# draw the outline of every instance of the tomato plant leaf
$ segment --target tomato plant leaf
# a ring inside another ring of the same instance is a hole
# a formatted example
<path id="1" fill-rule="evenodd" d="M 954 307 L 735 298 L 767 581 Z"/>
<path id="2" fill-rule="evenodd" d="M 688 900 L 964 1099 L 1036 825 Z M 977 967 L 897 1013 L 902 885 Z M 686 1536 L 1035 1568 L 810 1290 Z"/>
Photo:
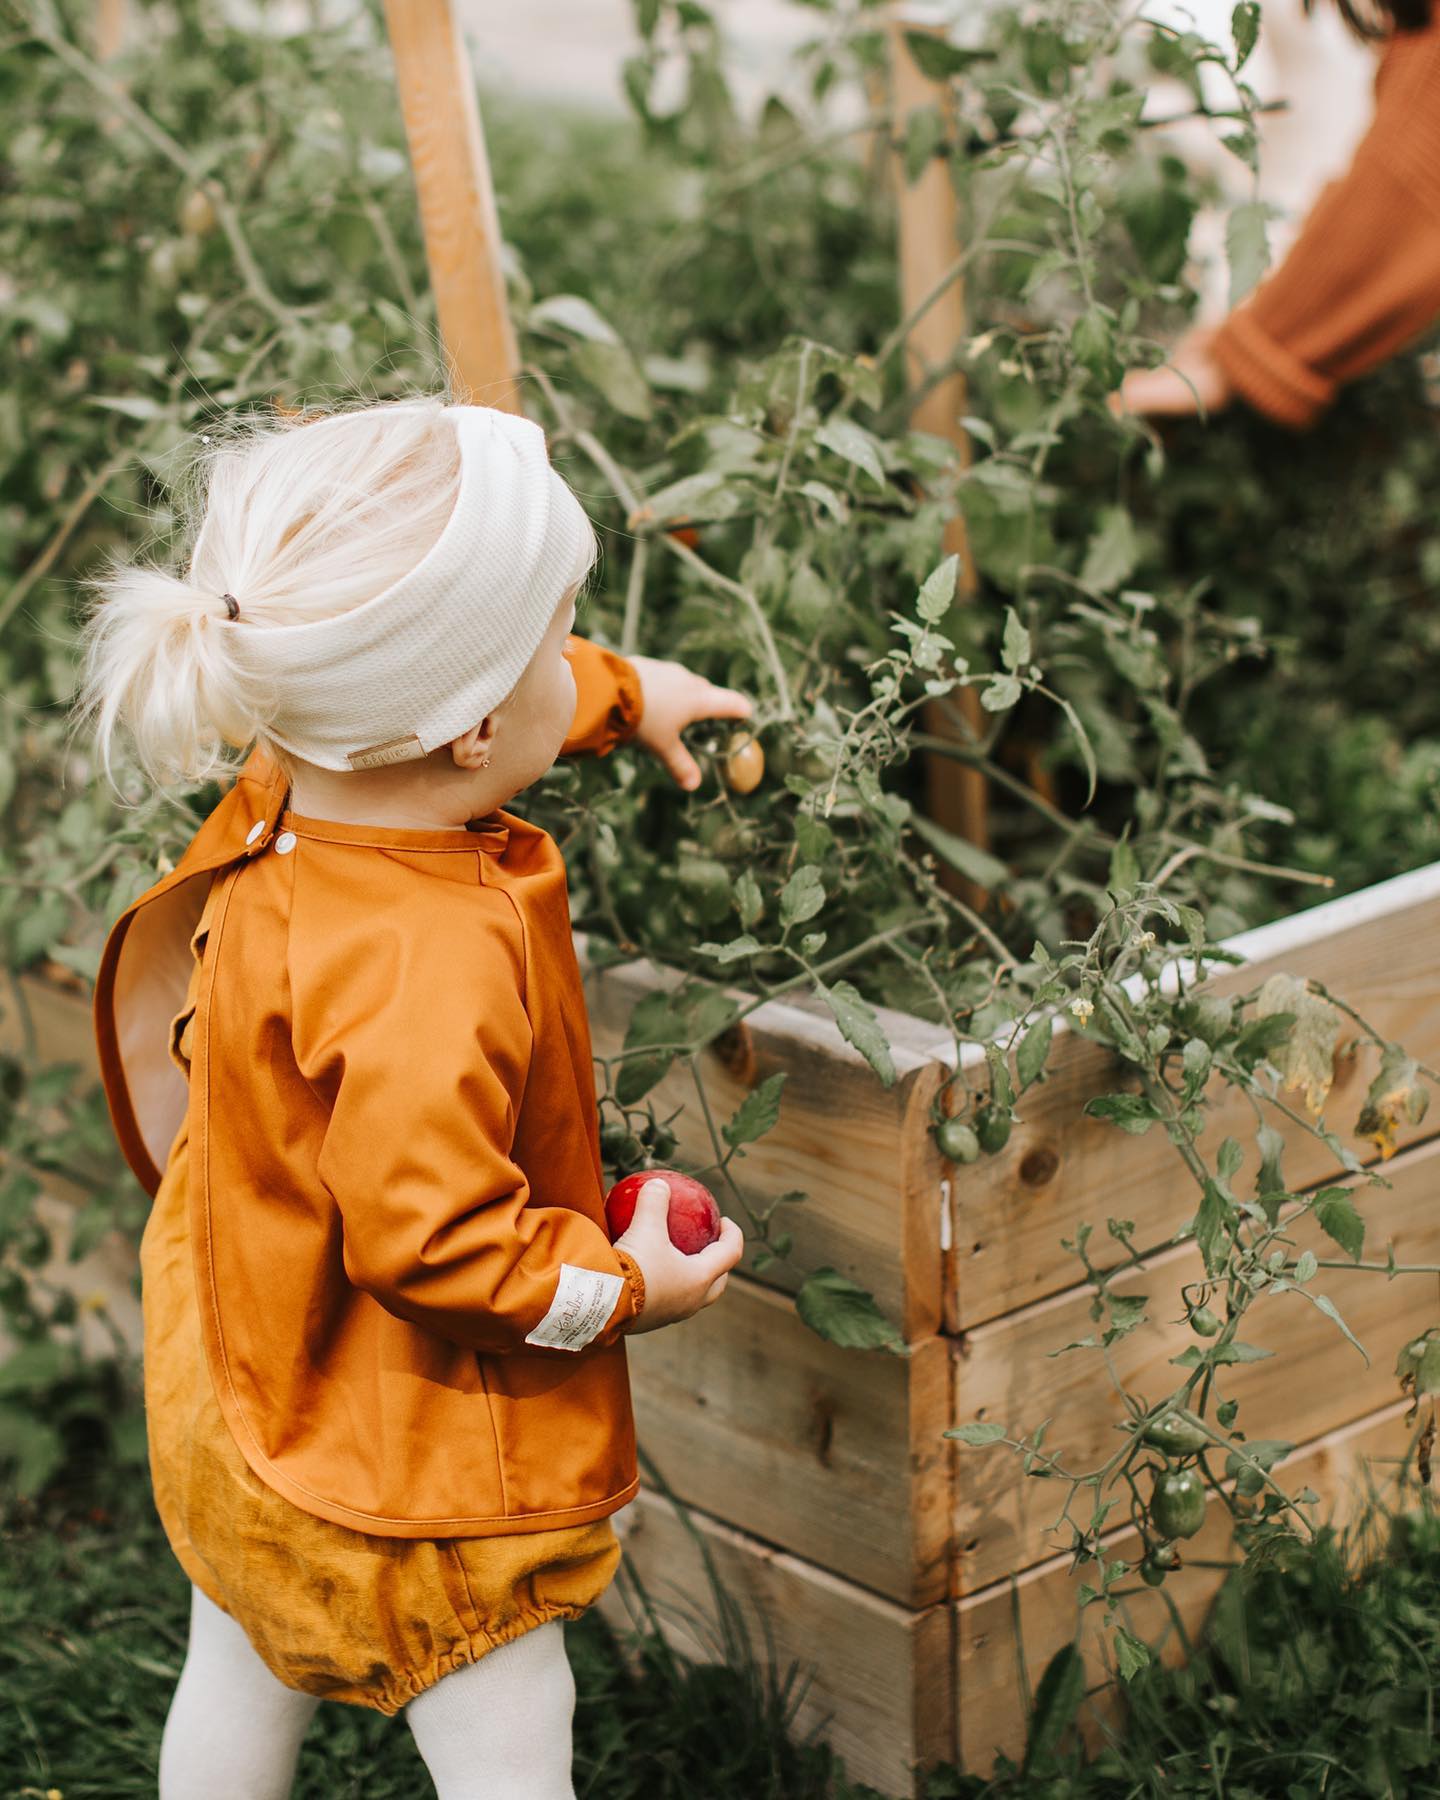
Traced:
<path id="1" fill-rule="evenodd" d="M 1225 240 L 1230 272 L 1228 305 L 1232 308 L 1253 288 L 1269 264 L 1269 250 L 1265 224 L 1271 208 L 1265 202 L 1245 202 L 1233 208 L 1227 221 Z"/>
<path id="2" fill-rule="evenodd" d="M 614 1087 L 616 1099 L 624 1106 L 635 1105 L 662 1079 L 674 1060 L 674 1052 L 653 1052 L 625 1058 L 615 1078 Z"/>
<path id="3" fill-rule="evenodd" d="M 1326 1000 L 1310 991 L 1306 981 L 1281 972 L 1268 978 L 1256 996 L 1256 1018 L 1292 1014 L 1294 1021 L 1284 1039 L 1269 1052 L 1269 1059 L 1280 1073 L 1286 1089 L 1299 1091 L 1312 1119 L 1321 1115 L 1334 1077 L 1334 1050 L 1340 1027 L 1340 1015 Z"/>
<path id="4" fill-rule="evenodd" d="M 1250 1496 L 1260 1492 L 1265 1485 L 1265 1474 L 1295 1448 L 1290 1441 L 1258 1439 L 1247 1441 L 1243 1447 L 1228 1452 L 1225 1464 L 1225 1475 L 1235 1481 L 1236 1492 L 1243 1496 Z"/>
<path id="5" fill-rule="evenodd" d="M 1142 1095 L 1115 1094 L 1093 1097 L 1084 1105 L 1085 1115 L 1107 1120 L 1133 1135 L 1141 1135 L 1160 1119 L 1160 1115 L 1154 1104 Z"/>
<path id="6" fill-rule="evenodd" d="M 965 72 L 978 63 L 994 59 L 996 52 L 992 49 L 963 47 L 953 44 L 938 34 L 922 31 L 908 31 L 904 34 L 907 48 L 917 68 L 931 81 L 942 82 Z"/>
<path id="7" fill-rule="evenodd" d="M 787 1076 L 783 1070 L 770 1076 L 748 1093 L 732 1118 L 722 1129 L 724 1137 L 732 1149 L 755 1141 L 772 1129 L 779 1119 L 782 1092 Z"/>
<path id="8" fill-rule="evenodd" d="M 1150 1664 L 1151 1654 L 1147 1646 L 1124 1627 L 1116 1627 L 1114 1634 L 1117 1668 L 1122 1681 L 1129 1683 Z"/>
<path id="9" fill-rule="evenodd" d="M 1074 1644 L 1065 1644 L 1050 1660 L 1036 1689 L 1028 1730 L 1021 1779 L 1046 1764 L 1058 1748 L 1061 1739 L 1073 1722 L 1084 1696 L 1086 1684 L 1084 1659 Z"/>
<path id="10" fill-rule="evenodd" d="M 994 675 L 981 694 L 981 705 L 985 710 L 995 712 L 1007 710 L 1017 704 L 1022 692 L 1021 682 L 1012 674 Z"/>
<path id="11" fill-rule="evenodd" d="M 1308 1296 L 1320 1311 L 1330 1318 L 1339 1328 L 1347 1339 L 1360 1353 L 1368 1367 L 1370 1359 L 1363 1346 L 1343 1318 L 1334 1302 L 1327 1295 L 1317 1294 Z"/>
<path id="12" fill-rule="evenodd" d="M 916 613 L 921 620 L 934 625 L 943 620 L 955 601 L 960 561 L 958 554 L 952 554 L 944 559 L 926 578 L 919 591 L 916 603 Z"/>
<path id="13" fill-rule="evenodd" d="M 779 905 L 781 922 L 787 926 L 806 922 L 818 914 L 825 905 L 826 895 L 819 868 L 808 864 L 800 867 L 781 890 Z"/>
<path id="14" fill-rule="evenodd" d="M 1098 528 L 1088 544 L 1080 575 L 1081 583 L 1101 593 L 1111 593 L 1131 576 L 1139 559 L 1139 545 L 1131 516 L 1126 508 L 1111 505 L 1102 510 Z"/>
<path id="15" fill-rule="evenodd" d="M 1216 1181 L 1206 1180 L 1200 1205 L 1193 1220 L 1192 1229 L 1208 1275 L 1213 1278 L 1221 1272 L 1225 1262 L 1226 1252 L 1237 1211 Z"/>
<path id="16" fill-rule="evenodd" d="M 824 1266 L 810 1274 L 796 1295 L 795 1306 L 800 1319 L 816 1334 L 842 1347 L 883 1350 L 907 1357 L 910 1351 L 896 1328 L 880 1309 L 872 1294 L 832 1268 Z"/>
<path id="17" fill-rule="evenodd" d="M 841 417 L 832 417 L 815 431 L 815 442 L 863 471 L 882 489 L 887 485 L 874 437 L 852 421 Z"/>
<path id="18" fill-rule="evenodd" d="M 1313 1207 L 1317 1221 L 1329 1237 L 1356 1262 L 1360 1260 L 1363 1250 L 1365 1234 L 1364 1222 L 1354 1205 L 1349 1190 L 1342 1188 L 1326 1188 L 1314 1196 Z"/>
<path id="19" fill-rule="evenodd" d="M 1258 39 L 1260 27 L 1260 9 L 1259 0 L 1240 0 L 1233 9 L 1231 17 L 1231 28 L 1236 54 L 1235 68 L 1236 72 L 1245 64 L 1254 49 Z"/>
<path id="20" fill-rule="evenodd" d="M 619 334 L 588 300 L 576 294 L 561 293 L 545 297 L 534 305 L 529 312 L 529 325 L 552 326 L 590 341 L 611 345 L 621 344 Z"/>
<path id="21" fill-rule="evenodd" d="M 820 991 L 827 1002 L 842 1034 L 864 1057 L 887 1087 L 894 1084 L 896 1073 L 888 1040 L 873 1010 L 849 981 L 842 980 L 829 984 L 820 984 Z"/>
<path id="22" fill-rule="evenodd" d="M 987 851 L 961 838 L 922 814 L 913 812 L 907 822 L 914 831 L 952 867 L 981 888 L 992 890 L 1009 882 L 1011 873 L 1006 865 Z"/>
<path id="23" fill-rule="evenodd" d="M 653 404 L 650 387 L 632 353 L 624 345 L 585 340 L 577 344 L 571 354 L 571 362 L 576 371 L 596 387 L 615 410 L 630 419 L 643 422 L 651 417 Z"/>
<path id="24" fill-rule="evenodd" d="M 733 889 L 733 901 L 742 925 L 748 928 L 758 922 L 764 911 L 764 900 L 757 880 L 751 869 L 746 869 L 736 878 Z"/>
<path id="25" fill-rule="evenodd" d="M 1015 1060 L 1021 1093 L 1034 1083 L 1042 1074 L 1051 1048 L 1053 1033 L 1053 1017 L 1047 1013 L 1027 1029 L 1016 1050 Z"/>
<path id="26" fill-rule="evenodd" d="M 986 1447 L 1006 1438 L 1006 1427 L 994 1422 L 975 1422 L 943 1430 L 941 1436 L 956 1439 L 971 1447 Z"/>
<path id="27" fill-rule="evenodd" d="M 753 935 L 746 933 L 724 944 L 705 941 L 697 947 L 697 953 L 713 957 L 717 962 L 724 964 L 759 953 L 763 947 Z"/>
<path id="28" fill-rule="evenodd" d="M 1023 624 L 1014 608 L 1007 606 L 1001 651 L 1002 661 L 1007 669 L 1014 672 L 1030 662 L 1032 654 L 1031 634 Z"/>

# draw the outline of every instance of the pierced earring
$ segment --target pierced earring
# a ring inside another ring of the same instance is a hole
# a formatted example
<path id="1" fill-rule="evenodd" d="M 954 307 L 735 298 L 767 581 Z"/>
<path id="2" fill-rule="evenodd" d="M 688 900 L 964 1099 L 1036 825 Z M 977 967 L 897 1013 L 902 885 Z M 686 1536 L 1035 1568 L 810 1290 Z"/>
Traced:
<path id="1" fill-rule="evenodd" d="M 479 758 L 479 768 L 489 768 L 491 761 L 491 757 L 487 754 Z"/>

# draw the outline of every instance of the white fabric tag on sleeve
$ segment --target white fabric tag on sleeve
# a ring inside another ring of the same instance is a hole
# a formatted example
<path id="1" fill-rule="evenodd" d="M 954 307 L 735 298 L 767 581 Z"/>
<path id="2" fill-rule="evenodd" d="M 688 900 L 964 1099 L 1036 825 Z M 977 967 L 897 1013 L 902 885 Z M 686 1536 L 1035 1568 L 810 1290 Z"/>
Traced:
<path id="1" fill-rule="evenodd" d="M 528 1344 L 577 1351 L 589 1344 L 604 1328 L 613 1314 L 624 1285 L 623 1276 L 562 1263 L 555 1296 L 546 1314 L 524 1340 Z"/>

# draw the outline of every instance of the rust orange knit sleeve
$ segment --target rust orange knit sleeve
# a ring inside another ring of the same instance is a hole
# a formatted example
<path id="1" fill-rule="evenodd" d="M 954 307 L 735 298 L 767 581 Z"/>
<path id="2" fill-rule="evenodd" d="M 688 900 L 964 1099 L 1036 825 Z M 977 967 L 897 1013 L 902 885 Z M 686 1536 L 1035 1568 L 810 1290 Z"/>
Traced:
<path id="1" fill-rule="evenodd" d="M 631 661 L 589 640 L 572 634 L 566 641 L 565 652 L 571 663 L 577 687 L 577 706 L 570 734 L 561 748 L 561 755 L 587 754 L 604 755 L 636 733 L 644 710 L 639 676 Z"/>
<path id="2" fill-rule="evenodd" d="M 1298 428 L 1312 423 L 1344 383 L 1381 363 L 1419 335 L 1440 315 L 1440 21 L 1439 14 L 1425 29 L 1393 35 L 1377 70 L 1375 116 L 1346 174 L 1324 187 L 1284 261 L 1227 320 L 1211 339 L 1211 351 L 1242 398 L 1279 423 Z"/>

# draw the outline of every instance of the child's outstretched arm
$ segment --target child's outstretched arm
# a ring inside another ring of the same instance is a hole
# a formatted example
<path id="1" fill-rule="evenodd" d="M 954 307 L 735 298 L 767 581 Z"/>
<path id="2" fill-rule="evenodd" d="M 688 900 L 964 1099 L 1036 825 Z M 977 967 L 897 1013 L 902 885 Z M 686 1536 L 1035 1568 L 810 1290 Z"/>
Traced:
<path id="1" fill-rule="evenodd" d="M 739 691 L 717 686 L 677 662 L 640 656 L 626 657 L 572 634 L 565 645 L 578 690 L 574 724 L 560 754 L 607 754 L 619 743 L 631 740 L 646 747 L 663 762 L 683 788 L 693 788 L 699 784 L 700 770 L 679 736 L 683 727 L 705 718 L 747 719 L 753 710 L 751 701 Z"/>

